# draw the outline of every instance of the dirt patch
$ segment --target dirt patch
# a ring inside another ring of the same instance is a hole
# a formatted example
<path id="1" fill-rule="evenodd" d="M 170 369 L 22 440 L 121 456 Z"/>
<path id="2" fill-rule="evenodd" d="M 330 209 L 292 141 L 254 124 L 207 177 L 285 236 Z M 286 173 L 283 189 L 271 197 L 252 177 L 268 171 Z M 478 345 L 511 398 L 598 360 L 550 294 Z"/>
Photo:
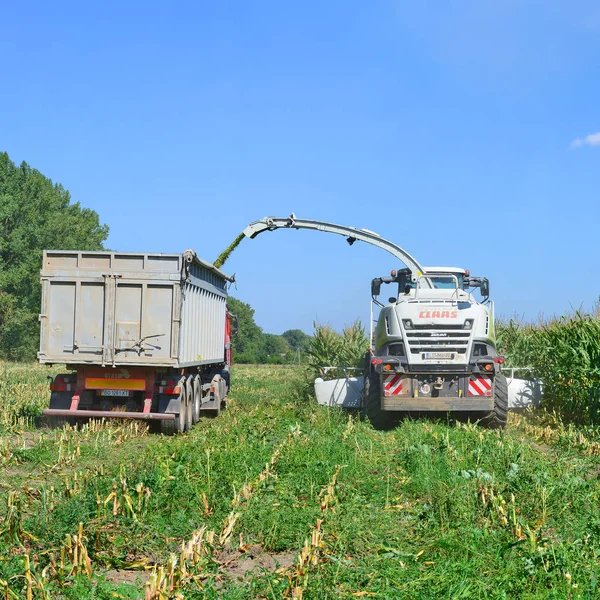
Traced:
<path id="1" fill-rule="evenodd" d="M 138 581 L 145 585 L 150 577 L 150 571 L 128 570 L 120 570 L 114 569 L 105 572 L 105 576 L 106 580 L 116 584 L 123 584 L 135 586 L 138 585 Z"/>
<path id="2" fill-rule="evenodd" d="M 0 436 L 0 443 L 8 443 L 12 448 L 19 449 L 23 449 L 27 450 L 33 448 L 38 442 L 41 436 L 41 431 L 24 431 L 18 434 L 5 436 Z"/>
<path id="3" fill-rule="evenodd" d="M 254 545 L 245 552 L 234 550 L 223 551 L 218 558 L 220 565 L 220 572 L 227 578 L 242 580 L 251 573 L 263 571 L 274 572 L 280 569 L 289 567 L 294 563 L 297 552 L 292 550 L 276 553 L 265 551 L 261 545 Z"/>
<path id="4" fill-rule="evenodd" d="M 586 481 L 596 480 L 600 479 L 600 465 L 596 465 L 586 473 L 585 477 Z"/>

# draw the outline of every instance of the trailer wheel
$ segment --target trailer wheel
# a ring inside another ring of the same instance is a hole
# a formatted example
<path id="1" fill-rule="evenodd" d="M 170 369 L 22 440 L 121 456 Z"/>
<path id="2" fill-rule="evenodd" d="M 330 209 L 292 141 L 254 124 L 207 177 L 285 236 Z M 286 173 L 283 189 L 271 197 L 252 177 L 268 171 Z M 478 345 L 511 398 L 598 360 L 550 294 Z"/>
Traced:
<path id="1" fill-rule="evenodd" d="M 215 407 L 210 409 L 204 409 L 202 413 L 209 417 L 215 418 L 219 416 L 222 408 L 222 403 L 226 393 L 226 384 L 224 379 L 218 373 L 212 377 L 211 386 L 214 390 Z"/>
<path id="2" fill-rule="evenodd" d="M 363 415 L 367 417 L 375 429 L 380 430 L 388 430 L 393 428 L 398 422 L 398 417 L 394 413 L 382 410 L 381 405 L 381 379 L 379 373 L 369 373 L 365 379 L 365 383 L 363 403 Z"/>
<path id="3" fill-rule="evenodd" d="M 53 391 L 51 394 L 49 408 L 67 410 L 70 408 L 73 392 L 59 392 Z M 61 429 L 68 424 L 72 426 L 75 425 L 75 421 L 74 417 L 49 415 L 45 417 L 46 423 L 50 429 Z"/>
<path id="4" fill-rule="evenodd" d="M 185 397 L 186 419 L 185 430 L 186 432 L 190 430 L 194 423 L 193 419 L 194 407 L 194 391 L 193 380 L 191 377 L 186 381 L 185 392 Z"/>
<path id="5" fill-rule="evenodd" d="M 187 398 L 186 388 L 182 385 L 183 390 L 176 401 L 176 405 L 179 407 L 179 412 L 175 414 L 175 420 L 160 420 L 160 431 L 163 435 L 170 436 L 176 434 L 186 433 L 187 429 L 187 409 L 186 396 Z"/>
<path id="6" fill-rule="evenodd" d="M 494 409 L 487 414 L 481 421 L 482 425 L 491 429 L 501 429 L 505 428 L 508 420 L 508 387 L 506 377 L 498 373 L 494 379 Z"/>
<path id="7" fill-rule="evenodd" d="M 201 396 L 201 382 L 200 377 L 196 376 L 193 381 L 193 401 L 192 420 L 192 424 L 196 424 L 200 418 Z"/>
<path id="8" fill-rule="evenodd" d="M 56 416 L 46 416 L 46 423 L 50 429 L 62 429 L 66 425 L 74 426 L 75 422 L 74 418 L 70 417 L 60 416 Z"/>

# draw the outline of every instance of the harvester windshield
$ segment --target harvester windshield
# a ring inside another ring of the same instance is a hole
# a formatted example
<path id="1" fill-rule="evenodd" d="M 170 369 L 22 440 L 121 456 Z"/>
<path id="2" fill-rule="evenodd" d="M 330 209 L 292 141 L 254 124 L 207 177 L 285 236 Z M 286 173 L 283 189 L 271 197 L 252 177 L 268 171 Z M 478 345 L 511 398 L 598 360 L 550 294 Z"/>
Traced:
<path id="1" fill-rule="evenodd" d="M 429 278 L 430 281 L 435 289 L 456 289 L 457 285 L 459 289 L 464 289 L 464 276 L 461 274 L 454 274 L 452 275 L 437 275 Z"/>

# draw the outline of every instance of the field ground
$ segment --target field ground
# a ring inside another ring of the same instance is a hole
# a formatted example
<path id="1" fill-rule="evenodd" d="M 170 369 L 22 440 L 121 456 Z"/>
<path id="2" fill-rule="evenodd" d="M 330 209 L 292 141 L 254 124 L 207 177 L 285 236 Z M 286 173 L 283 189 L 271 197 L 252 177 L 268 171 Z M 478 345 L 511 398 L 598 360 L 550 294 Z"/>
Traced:
<path id="1" fill-rule="evenodd" d="M 596 598 L 600 568 L 600 438 L 595 430 L 563 426 L 548 417 L 511 415 L 506 432 L 487 431 L 467 424 L 405 422 L 392 432 L 379 432 L 353 415 L 319 407 L 298 394 L 304 372 L 286 367 L 236 367 L 232 375 L 233 388 L 228 410 L 215 420 L 204 419 L 187 435 L 169 438 L 148 434 L 144 425 L 111 423 L 64 430 L 49 430 L 35 425 L 35 417 L 48 402 L 48 369 L 35 366 L 0 364 L 0 598 L 121 598 L 360 598 Z"/>

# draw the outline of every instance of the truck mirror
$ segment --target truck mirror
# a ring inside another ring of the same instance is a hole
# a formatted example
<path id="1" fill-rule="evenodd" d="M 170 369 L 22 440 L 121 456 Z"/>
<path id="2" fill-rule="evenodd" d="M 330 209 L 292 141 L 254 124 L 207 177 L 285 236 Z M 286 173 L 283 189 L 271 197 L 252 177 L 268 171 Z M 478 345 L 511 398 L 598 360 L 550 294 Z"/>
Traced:
<path id="1" fill-rule="evenodd" d="M 381 278 L 376 278 L 372 280 L 371 291 L 373 297 L 378 296 L 380 296 L 379 295 L 381 291 L 381 285 L 382 281 Z"/>
<path id="2" fill-rule="evenodd" d="M 239 323 L 238 316 L 236 315 L 230 315 L 230 334 L 233 335 L 237 334 L 239 329 Z"/>
<path id="3" fill-rule="evenodd" d="M 490 295 L 489 280 L 484 278 L 481 283 L 480 289 L 482 296 L 487 298 Z"/>

